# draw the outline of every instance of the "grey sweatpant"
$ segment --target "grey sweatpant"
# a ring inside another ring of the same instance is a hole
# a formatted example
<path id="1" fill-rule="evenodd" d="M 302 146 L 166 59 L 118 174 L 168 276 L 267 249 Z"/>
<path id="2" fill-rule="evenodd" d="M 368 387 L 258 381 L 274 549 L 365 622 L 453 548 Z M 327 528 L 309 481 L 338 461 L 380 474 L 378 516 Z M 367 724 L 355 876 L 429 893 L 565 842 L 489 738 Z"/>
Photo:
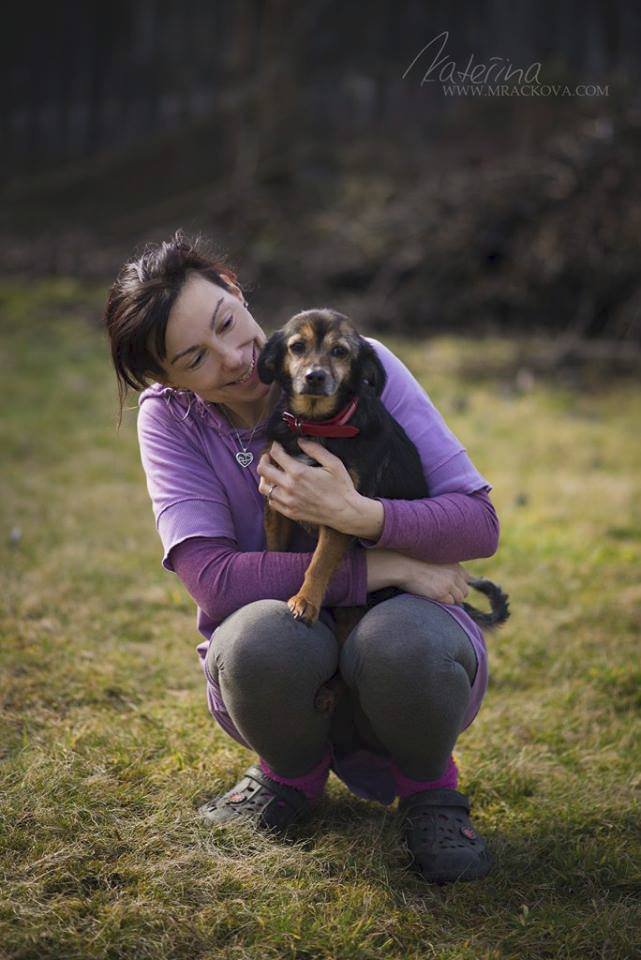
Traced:
<path id="1" fill-rule="evenodd" d="M 364 746 L 383 755 L 392 755 L 402 772 L 415 779 L 430 780 L 441 777 L 461 729 L 477 667 L 476 653 L 466 632 L 442 608 L 409 594 L 400 594 L 370 609 L 349 635 L 341 651 L 324 612 L 311 628 L 293 619 L 285 601 L 268 599 L 255 601 L 232 613 L 218 628 L 207 655 L 207 668 L 218 681 L 228 713 L 242 736 L 276 773 L 286 777 L 303 776 L 321 761 L 329 740 L 346 748 Z M 341 698 L 333 716 L 327 717 L 313 709 L 316 691 L 339 670 L 349 689 L 349 696 Z"/>

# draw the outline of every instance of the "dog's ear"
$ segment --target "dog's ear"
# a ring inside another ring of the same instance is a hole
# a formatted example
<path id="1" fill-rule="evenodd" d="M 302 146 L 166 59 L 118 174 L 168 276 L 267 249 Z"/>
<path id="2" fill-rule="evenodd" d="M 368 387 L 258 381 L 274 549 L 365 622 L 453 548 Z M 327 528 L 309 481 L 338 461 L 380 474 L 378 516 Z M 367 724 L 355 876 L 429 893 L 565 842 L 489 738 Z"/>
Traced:
<path id="1" fill-rule="evenodd" d="M 258 360 L 257 369 L 259 378 L 263 383 L 268 384 L 272 383 L 281 368 L 284 351 L 285 338 L 282 331 L 276 331 L 268 340 L 262 350 Z"/>
<path id="2" fill-rule="evenodd" d="M 361 380 L 365 385 L 365 391 L 375 397 L 380 397 L 386 384 L 387 376 L 385 369 L 374 349 L 368 342 L 361 337 L 358 361 L 359 367 L 359 375 Z"/>

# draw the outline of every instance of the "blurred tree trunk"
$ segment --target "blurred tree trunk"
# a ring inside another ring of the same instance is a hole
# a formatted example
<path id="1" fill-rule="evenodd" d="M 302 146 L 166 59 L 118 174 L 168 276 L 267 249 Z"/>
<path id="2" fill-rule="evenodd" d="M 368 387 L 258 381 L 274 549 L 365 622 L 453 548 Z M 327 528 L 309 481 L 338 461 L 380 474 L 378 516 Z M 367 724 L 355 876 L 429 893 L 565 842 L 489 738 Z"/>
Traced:
<path id="1" fill-rule="evenodd" d="M 271 178 L 289 180 L 293 171 L 295 152 L 296 124 L 295 120 L 297 91 L 303 79 L 298 73 L 299 38 L 295 20 L 299 5 L 293 0 L 272 0 L 265 4 L 260 40 L 259 69 L 257 80 L 257 110 L 262 162 L 267 166 L 263 174 Z"/>
<path id="2" fill-rule="evenodd" d="M 257 0 L 237 0 L 232 6 L 233 14 L 227 36 L 225 74 L 223 79 L 224 93 L 220 99 L 222 124 L 221 131 L 221 143 L 226 154 L 225 169 L 229 170 L 229 198 L 232 205 L 241 198 L 255 177 L 259 152 L 259 134 L 257 128 L 255 110 L 255 93 L 256 73 L 255 56 L 257 25 Z"/>

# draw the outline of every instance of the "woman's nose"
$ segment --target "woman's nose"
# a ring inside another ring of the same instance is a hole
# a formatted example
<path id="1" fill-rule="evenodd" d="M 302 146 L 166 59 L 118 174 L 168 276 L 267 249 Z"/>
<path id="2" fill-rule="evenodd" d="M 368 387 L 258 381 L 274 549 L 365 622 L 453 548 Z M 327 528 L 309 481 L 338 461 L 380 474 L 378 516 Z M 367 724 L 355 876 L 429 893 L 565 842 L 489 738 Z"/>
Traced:
<path id="1" fill-rule="evenodd" d="M 230 380 L 243 375 L 247 368 L 247 363 L 243 348 L 239 347 L 235 348 L 230 347 L 221 352 L 221 368 L 224 375 L 228 375 Z"/>

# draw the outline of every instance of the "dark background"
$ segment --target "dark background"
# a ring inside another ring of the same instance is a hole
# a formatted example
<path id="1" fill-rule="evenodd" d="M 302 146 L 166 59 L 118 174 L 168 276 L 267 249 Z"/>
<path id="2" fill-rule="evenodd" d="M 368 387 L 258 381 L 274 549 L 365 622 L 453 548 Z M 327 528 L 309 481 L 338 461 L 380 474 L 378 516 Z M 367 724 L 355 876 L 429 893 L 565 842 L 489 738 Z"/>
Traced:
<path id="1" fill-rule="evenodd" d="M 109 283 L 122 261 L 149 240 L 166 239 L 177 227 L 211 236 L 276 325 L 294 310 L 326 303 L 352 314 L 364 330 L 422 335 L 437 330 L 549 332 L 636 346 L 641 339 L 640 238 L 641 103 L 638 90 L 641 41 L 641 6 L 622 2 L 382 2 L 361 3 L 228 0 L 179 4 L 161 0 L 126 2 L 15 6 L 0 39 L 5 76 L 2 88 L 0 245 L 3 271 L 13 277 L 72 275 Z M 450 32 L 446 50 L 459 68 L 499 57 L 521 68 L 540 61 L 539 84 L 600 87 L 606 96 L 445 96 L 441 82 L 420 84 L 431 56 L 402 76 L 418 52 L 444 29 Z"/>

